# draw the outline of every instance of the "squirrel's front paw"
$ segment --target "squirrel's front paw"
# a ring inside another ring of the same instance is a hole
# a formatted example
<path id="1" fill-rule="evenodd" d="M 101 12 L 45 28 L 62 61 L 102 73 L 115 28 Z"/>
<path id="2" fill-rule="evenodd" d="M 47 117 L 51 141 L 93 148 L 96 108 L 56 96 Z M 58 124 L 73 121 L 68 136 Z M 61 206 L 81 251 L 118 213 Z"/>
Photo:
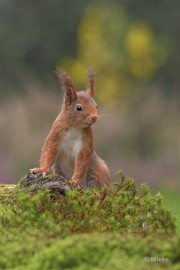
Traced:
<path id="1" fill-rule="evenodd" d="M 80 187 L 80 184 L 78 180 L 74 178 L 73 177 L 70 181 L 70 184 L 74 185 L 72 186 Z"/>
<path id="2" fill-rule="evenodd" d="M 43 168 L 34 168 L 29 170 L 31 171 L 29 172 L 34 173 L 42 173 L 43 175 L 43 177 L 47 175 L 47 170 Z"/>

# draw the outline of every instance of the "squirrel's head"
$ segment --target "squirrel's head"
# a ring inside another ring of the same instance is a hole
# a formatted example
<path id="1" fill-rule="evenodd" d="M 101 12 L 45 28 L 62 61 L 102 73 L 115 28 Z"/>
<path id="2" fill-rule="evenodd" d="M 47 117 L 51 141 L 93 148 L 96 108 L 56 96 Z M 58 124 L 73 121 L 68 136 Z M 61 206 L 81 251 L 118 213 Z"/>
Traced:
<path id="1" fill-rule="evenodd" d="M 89 85 L 88 89 L 80 91 L 77 91 L 71 78 L 67 73 L 60 69 L 57 69 L 57 74 L 59 79 L 60 79 L 64 92 L 63 112 L 64 112 L 67 117 L 67 118 L 73 125 L 74 126 L 79 127 L 81 128 L 90 126 L 97 121 L 97 111 L 98 107 L 96 103 L 93 98 L 95 87 L 95 77 L 92 69 L 89 68 L 88 73 Z"/>

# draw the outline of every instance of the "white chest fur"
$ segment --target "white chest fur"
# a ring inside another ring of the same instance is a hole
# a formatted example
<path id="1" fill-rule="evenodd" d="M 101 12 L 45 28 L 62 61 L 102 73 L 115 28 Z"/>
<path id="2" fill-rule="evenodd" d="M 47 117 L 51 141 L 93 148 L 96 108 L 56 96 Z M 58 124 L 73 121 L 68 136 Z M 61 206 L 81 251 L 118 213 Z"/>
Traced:
<path id="1" fill-rule="evenodd" d="M 60 151 L 64 156 L 65 159 L 74 160 L 75 160 L 77 156 L 81 149 L 83 141 L 82 140 L 82 132 L 80 129 L 72 128 L 65 134 L 65 136 L 61 143 L 60 147 Z"/>

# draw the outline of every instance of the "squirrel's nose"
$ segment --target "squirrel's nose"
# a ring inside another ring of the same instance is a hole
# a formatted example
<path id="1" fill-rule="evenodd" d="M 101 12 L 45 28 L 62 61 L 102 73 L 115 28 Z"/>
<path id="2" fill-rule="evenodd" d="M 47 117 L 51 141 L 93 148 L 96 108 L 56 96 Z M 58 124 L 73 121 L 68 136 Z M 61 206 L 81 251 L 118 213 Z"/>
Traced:
<path id="1" fill-rule="evenodd" d="M 91 118 L 93 122 L 96 122 L 97 120 L 97 116 L 92 116 Z"/>

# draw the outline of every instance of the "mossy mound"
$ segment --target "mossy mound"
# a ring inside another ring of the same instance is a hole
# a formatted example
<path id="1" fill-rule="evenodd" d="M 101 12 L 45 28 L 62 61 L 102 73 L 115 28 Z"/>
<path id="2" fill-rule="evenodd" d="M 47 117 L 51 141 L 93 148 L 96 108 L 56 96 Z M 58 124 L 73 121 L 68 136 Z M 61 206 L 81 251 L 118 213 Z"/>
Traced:
<path id="1" fill-rule="evenodd" d="M 122 235 L 111 233 L 103 233 L 81 234 L 70 236 L 64 238 L 58 233 L 55 238 L 50 232 L 37 232 L 33 234 L 29 232 L 23 231 L 21 237 L 13 236 L 9 237 L 9 241 L 4 247 L 1 245 L 0 250 L 1 254 L 0 269 L 17 270 L 37 270 L 41 269 L 46 270 L 52 269 L 53 270 L 69 269 L 88 270 L 131 269 L 129 270 L 144 269 L 148 270 L 155 269 L 159 270 L 166 269 L 178 270 L 180 265 L 178 262 L 180 254 L 179 249 L 180 237 L 170 237 L 162 236 L 153 238 L 149 236 L 142 238 L 136 237 L 130 234 L 126 235 Z"/>
<path id="2" fill-rule="evenodd" d="M 170 260 L 164 264 L 158 262 L 155 269 L 163 269 L 158 267 L 164 265 L 164 269 L 168 269 L 169 265 L 176 267 L 180 255 L 178 249 L 180 239 L 175 233 L 175 226 L 174 219 L 170 212 L 161 206 L 162 196 L 159 194 L 152 195 L 147 185 L 143 184 L 137 189 L 135 185 L 135 181 L 120 174 L 121 179 L 116 185 L 116 191 L 113 193 L 104 188 L 99 190 L 95 189 L 79 190 L 73 189 L 67 192 L 65 197 L 56 189 L 52 190 L 46 189 L 35 194 L 26 189 L 22 189 L 22 185 L 12 186 L 0 185 L 0 230 L 1 234 L 0 243 L 0 269 L 55 269 L 107 269 L 111 268 L 116 269 L 138 269 L 133 264 L 142 266 L 141 269 L 150 269 L 151 264 L 144 261 L 144 257 L 166 257 Z"/>
<path id="3" fill-rule="evenodd" d="M 44 224 L 48 222 L 61 227 L 63 232 L 72 233 L 78 233 L 114 231 L 115 232 L 128 232 L 145 235 L 151 233 L 171 233 L 175 231 L 174 219 L 169 211 L 161 206 L 162 196 L 159 194 L 152 195 L 148 186 L 143 183 L 137 190 L 134 179 L 126 178 L 121 174 L 121 181 L 116 184 L 116 191 L 113 193 L 105 188 L 99 189 L 90 189 L 82 190 L 72 189 L 67 192 L 65 197 L 58 189 L 51 190 L 47 189 L 32 195 L 31 190 L 21 189 L 23 184 L 11 187 L 1 186 L 0 198 L 1 210 L 6 209 L 13 215 L 13 222 L 9 220 L 9 226 L 19 223 L 19 226 L 24 227 L 26 223 L 33 225 L 35 221 Z M 6 215 L 1 215 L 0 218 L 6 219 Z"/>

